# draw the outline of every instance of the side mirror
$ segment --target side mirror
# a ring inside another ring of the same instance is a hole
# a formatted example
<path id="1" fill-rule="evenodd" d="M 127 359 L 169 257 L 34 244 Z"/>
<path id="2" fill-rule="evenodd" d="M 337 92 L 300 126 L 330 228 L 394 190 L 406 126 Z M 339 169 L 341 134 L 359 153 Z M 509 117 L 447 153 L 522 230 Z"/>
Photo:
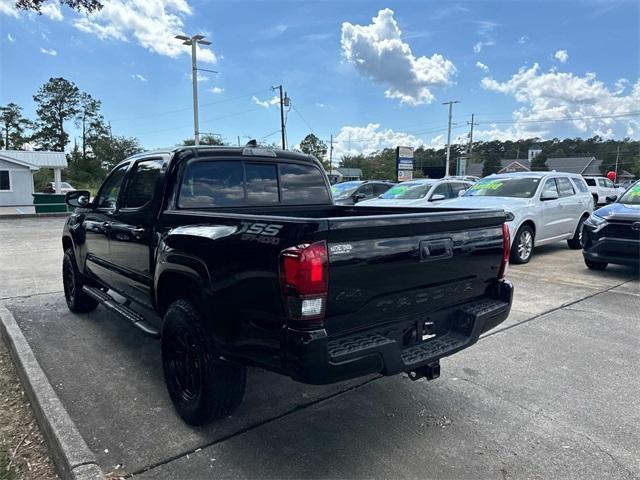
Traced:
<path id="1" fill-rule="evenodd" d="M 354 203 L 356 203 L 366 198 L 366 195 L 363 193 L 354 193 L 352 197 L 354 201 Z"/>
<path id="2" fill-rule="evenodd" d="M 66 192 L 65 199 L 66 204 L 74 208 L 79 207 L 86 207 L 90 202 L 90 191 L 76 190 L 75 191 Z"/>
<path id="3" fill-rule="evenodd" d="M 554 200 L 559 198 L 559 196 L 558 192 L 554 190 L 555 191 L 543 192 L 540 199 L 543 201 Z"/>
<path id="4" fill-rule="evenodd" d="M 446 198 L 444 195 L 440 194 L 436 194 L 432 195 L 429 201 L 434 202 L 445 200 Z"/>
<path id="5" fill-rule="evenodd" d="M 617 200 L 618 196 L 616 195 L 610 195 L 606 197 L 606 203 L 608 204 L 615 203 Z"/>
<path id="6" fill-rule="evenodd" d="M 458 193 L 458 197 L 460 197 L 464 195 L 467 190 L 465 189 L 461 190 Z"/>

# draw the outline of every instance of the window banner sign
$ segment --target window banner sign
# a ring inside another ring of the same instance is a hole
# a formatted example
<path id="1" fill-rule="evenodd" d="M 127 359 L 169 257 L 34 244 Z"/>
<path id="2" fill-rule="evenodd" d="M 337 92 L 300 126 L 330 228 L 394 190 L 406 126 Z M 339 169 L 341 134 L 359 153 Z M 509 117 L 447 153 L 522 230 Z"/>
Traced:
<path id="1" fill-rule="evenodd" d="M 414 162 L 414 156 L 413 147 L 396 147 L 396 154 L 397 178 L 398 182 L 406 181 L 413 179 Z"/>

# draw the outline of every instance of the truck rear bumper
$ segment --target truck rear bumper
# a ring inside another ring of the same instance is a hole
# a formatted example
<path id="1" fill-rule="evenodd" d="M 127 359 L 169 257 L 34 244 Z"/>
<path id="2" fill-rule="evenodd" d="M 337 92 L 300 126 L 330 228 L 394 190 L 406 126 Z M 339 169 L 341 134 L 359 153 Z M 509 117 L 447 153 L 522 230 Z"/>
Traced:
<path id="1" fill-rule="evenodd" d="M 513 287 L 509 281 L 503 280 L 495 283 L 486 296 L 471 302 L 438 311 L 428 316 L 428 322 L 438 326 L 439 334 L 422 336 L 422 326 L 415 321 L 404 324 L 404 335 L 398 337 L 398 327 L 394 327 L 393 334 L 389 328 L 373 329 L 337 338 L 328 338 L 325 329 L 307 331 L 286 329 L 284 336 L 285 350 L 285 373 L 297 381 L 313 384 L 326 384 L 375 373 L 388 375 L 417 370 L 442 358 L 451 355 L 476 343 L 480 335 L 503 322 L 509 315 L 512 303 Z"/>

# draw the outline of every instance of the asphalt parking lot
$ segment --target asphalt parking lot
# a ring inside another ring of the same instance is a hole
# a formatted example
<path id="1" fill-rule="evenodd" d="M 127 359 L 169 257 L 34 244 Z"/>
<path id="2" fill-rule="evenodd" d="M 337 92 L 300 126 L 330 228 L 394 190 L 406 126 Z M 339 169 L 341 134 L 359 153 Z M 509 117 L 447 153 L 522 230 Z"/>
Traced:
<path id="1" fill-rule="evenodd" d="M 158 344 L 101 307 L 89 315 L 70 314 L 64 301 L 60 271 L 62 218 L 0 220 L 0 301 L 13 313 L 46 375 L 105 472 L 116 472 L 142 478 L 577 478 L 640 478 L 640 375 L 640 284 L 636 270 L 613 266 L 602 272 L 587 271 L 579 251 L 568 250 L 565 243 L 539 248 L 530 264 L 510 267 L 509 276 L 517 290 L 511 317 L 470 349 L 442 361 L 442 376 L 434 382 L 413 382 L 404 376 L 386 377 L 374 376 L 326 387 L 306 386 L 258 369 L 251 369 L 244 403 L 235 416 L 201 429 L 188 428 L 174 413 L 163 383 Z"/>

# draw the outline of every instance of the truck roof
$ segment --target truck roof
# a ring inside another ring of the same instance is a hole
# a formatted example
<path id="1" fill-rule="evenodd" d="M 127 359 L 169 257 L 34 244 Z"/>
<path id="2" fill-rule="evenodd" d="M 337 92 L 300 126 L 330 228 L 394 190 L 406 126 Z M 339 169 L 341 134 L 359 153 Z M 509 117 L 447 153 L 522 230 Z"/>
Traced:
<path id="1" fill-rule="evenodd" d="M 229 156 L 250 157 L 254 156 L 265 157 L 270 157 L 300 161 L 311 163 L 319 163 L 315 157 L 304 153 L 266 147 L 236 146 L 223 146 L 201 145 L 199 146 L 180 146 L 172 148 L 152 150 L 139 153 L 129 157 L 123 161 L 155 155 L 178 154 L 182 152 L 187 152 L 191 153 L 195 156 L 208 155 L 218 156 L 225 155 Z"/>

